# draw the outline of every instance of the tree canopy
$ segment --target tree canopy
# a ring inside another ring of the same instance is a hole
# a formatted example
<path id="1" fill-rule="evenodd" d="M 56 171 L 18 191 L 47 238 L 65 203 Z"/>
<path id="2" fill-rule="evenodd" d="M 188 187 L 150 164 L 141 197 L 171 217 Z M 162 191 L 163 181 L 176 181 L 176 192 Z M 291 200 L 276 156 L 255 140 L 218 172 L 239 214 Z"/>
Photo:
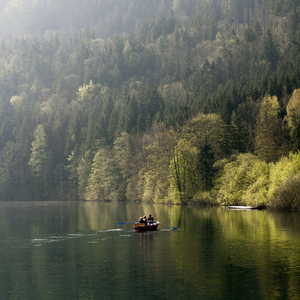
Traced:
<path id="1" fill-rule="evenodd" d="M 0 196 L 5 200 L 32 199 L 46 200 L 67 197 L 89 200 L 146 201 L 179 203 L 202 202 L 218 203 L 221 194 L 236 199 L 222 186 L 222 181 L 227 181 L 232 168 L 241 168 L 248 157 L 252 163 L 247 172 L 254 168 L 260 172 L 262 179 L 249 177 L 246 186 L 235 182 L 235 188 L 240 189 L 243 201 L 253 200 L 254 186 L 259 185 L 264 189 L 265 201 L 272 201 L 276 193 L 267 194 L 266 169 L 299 150 L 300 144 L 298 109 L 300 82 L 300 4 L 298 0 L 248 1 L 232 0 L 155 0 L 141 4 L 140 0 L 105 0 L 61 1 L 5 0 L 0 3 L 0 125 Z"/>

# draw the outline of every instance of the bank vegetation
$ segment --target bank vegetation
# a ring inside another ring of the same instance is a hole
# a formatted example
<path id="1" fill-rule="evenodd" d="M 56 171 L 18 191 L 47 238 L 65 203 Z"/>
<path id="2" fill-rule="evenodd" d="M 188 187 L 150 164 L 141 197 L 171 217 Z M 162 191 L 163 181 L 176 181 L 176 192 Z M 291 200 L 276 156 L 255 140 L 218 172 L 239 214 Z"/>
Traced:
<path id="1" fill-rule="evenodd" d="M 135 201 L 180 204 L 254 204 L 257 196 L 258 203 L 281 209 L 299 209 L 300 88 L 300 5 L 298 0 L 244 0 L 191 1 L 177 0 L 150 1 L 141 6 L 139 0 L 56 1 L 7 0 L 0 3 L 2 25 L 0 32 L 0 200 L 64 200 L 69 199 L 123 201 Z"/>

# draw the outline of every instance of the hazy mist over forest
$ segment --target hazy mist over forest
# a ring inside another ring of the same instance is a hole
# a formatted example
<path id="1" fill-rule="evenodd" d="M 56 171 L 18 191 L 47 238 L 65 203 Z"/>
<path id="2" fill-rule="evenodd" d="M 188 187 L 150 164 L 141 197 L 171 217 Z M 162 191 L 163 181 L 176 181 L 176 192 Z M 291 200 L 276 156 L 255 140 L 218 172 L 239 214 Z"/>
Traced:
<path id="1" fill-rule="evenodd" d="M 92 29 L 96 36 L 103 38 L 134 29 L 135 25 L 145 19 L 151 19 L 158 11 L 163 14 L 167 14 L 171 1 L 137 1 L 125 0 L 121 1 L 117 0 L 71 0 L 55 1 L 41 0 L 37 1 L 33 0 L 28 0 L 16 1 L 13 0 L 9 1 L 0 1 L 1 19 L 1 35 L 37 36 L 51 36 L 58 33 L 63 37 L 70 37 L 87 28 Z"/>
<path id="2" fill-rule="evenodd" d="M 0 3 L 0 200 L 68 200 L 66 199 L 152 202 L 159 203 L 252 204 L 258 194 L 261 203 L 280 208 L 299 208 L 299 201 L 293 195 L 286 200 L 285 195 L 300 190 L 300 121 L 300 5 L 298 0 L 71 0 L 13 0 Z"/>

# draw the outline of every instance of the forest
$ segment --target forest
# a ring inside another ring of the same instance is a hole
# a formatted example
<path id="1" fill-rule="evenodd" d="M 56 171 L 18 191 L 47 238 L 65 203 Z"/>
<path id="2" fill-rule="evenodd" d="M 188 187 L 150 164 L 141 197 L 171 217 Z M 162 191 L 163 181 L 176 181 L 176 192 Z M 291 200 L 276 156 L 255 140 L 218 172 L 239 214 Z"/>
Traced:
<path id="1" fill-rule="evenodd" d="M 131 201 L 178 204 L 194 204 L 211 205 L 259 203 L 275 209 L 298 209 L 300 205 L 300 6 L 299 0 L 155 0 L 151 1 L 129 0 L 21 0 L 0 0 L 0 200 L 75 200 Z"/>

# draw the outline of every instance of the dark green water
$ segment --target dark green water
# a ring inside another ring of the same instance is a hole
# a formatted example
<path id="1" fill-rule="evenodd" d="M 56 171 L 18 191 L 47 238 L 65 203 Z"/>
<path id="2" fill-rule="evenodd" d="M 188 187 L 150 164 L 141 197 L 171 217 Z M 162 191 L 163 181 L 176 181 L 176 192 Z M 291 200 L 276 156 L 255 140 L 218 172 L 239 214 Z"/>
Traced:
<path id="1" fill-rule="evenodd" d="M 161 299 L 300 299 L 300 213 L 274 213 L 266 211 L 229 211 L 223 208 L 205 208 L 155 205 L 100 203 L 92 202 L 20 202 L 0 203 L 0 299 Z M 117 222 L 134 222 L 142 215 L 152 213 L 161 224 L 181 228 L 175 231 L 160 225 L 158 232 L 135 233 L 131 225 L 118 226 Z"/>

